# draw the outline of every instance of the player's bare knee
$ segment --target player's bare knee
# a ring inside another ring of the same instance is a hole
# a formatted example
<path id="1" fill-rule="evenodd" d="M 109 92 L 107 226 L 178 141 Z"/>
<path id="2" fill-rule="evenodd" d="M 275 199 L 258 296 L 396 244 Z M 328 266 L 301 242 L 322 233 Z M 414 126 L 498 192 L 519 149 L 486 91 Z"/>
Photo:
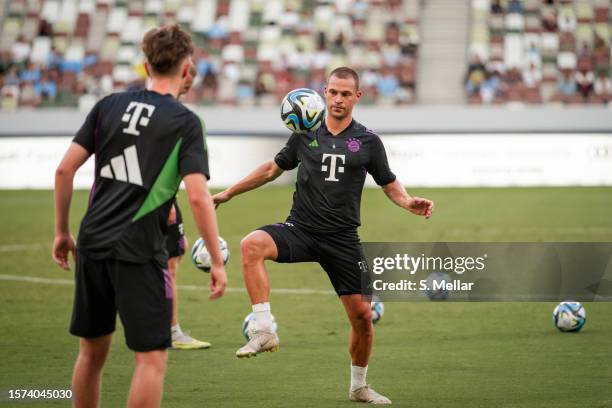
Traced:
<path id="1" fill-rule="evenodd" d="M 351 320 L 353 326 L 358 332 L 366 334 L 373 332 L 372 317 L 372 313 L 369 308 L 358 311 Z"/>
<path id="2" fill-rule="evenodd" d="M 161 373 L 165 371 L 167 360 L 167 352 L 159 350 L 154 350 L 147 352 L 135 352 L 135 357 L 136 365 L 141 366 L 145 366 L 150 369 L 152 369 Z"/>
<path id="3" fill-rule="evenodd" d="M 262 238 L 256 235 L 252 234 L 242 239 L 240 246 L 242 258 L 242 262 L 248 264 L 258 262 L 264 259 L 264 254 L 265 244 Z"/>
<path id="4" fill-rule="evenodd" d="M 105 362 L 106 358 L 108 354 L 108 349 L 103 348 L 99 347 L 80 347 L 78 359 L 86 363 L 90 366 L 101 367 Z"/>

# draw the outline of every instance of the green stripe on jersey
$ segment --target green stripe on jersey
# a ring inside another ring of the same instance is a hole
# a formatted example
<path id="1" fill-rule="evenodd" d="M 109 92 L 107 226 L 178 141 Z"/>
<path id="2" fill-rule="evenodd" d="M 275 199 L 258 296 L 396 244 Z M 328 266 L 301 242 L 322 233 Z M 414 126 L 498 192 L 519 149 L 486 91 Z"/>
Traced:
<path id="1" fill-rule="evenodd" d="M 166 161 L 145 200 L 132 220 L 133 223 L 158 208 L 173 197 L 174 197 L 178 189 L 181 179 L 179 172 L 179 156 L 180 146 L 182 142 L 182 138 L 177 141 L 173 150 Z"/>

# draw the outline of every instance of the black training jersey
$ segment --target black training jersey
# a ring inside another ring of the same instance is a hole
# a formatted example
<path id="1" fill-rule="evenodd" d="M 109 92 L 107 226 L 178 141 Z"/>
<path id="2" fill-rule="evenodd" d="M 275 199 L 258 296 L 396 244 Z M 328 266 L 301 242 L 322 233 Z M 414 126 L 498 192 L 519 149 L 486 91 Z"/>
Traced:
<path id="1" fill-rule="evenodd" d="M 100 100 L 94 107 L 73 140 L 95 156 L 95 180 L 90 194 L 89 207 L 81 224 L 78 240 L 78 249 L 94 259 L 112 258 L 141 263 L 153 257 L 166 257 L 165 240 L 170 207 L 183 176 L 193 173 L 201 173 L 209 177 L 208 162 L 202 123 L 196 115 L 177 101 L 169 94 L 162 95 L 152 91 L 143 91 L 117 93 Z"/>
<path id="2" fill-rule="evenodd" d="M 306 134 L 293 133 L 286 145 L 275 157 L 275 161 L 282 170 L 290 170 L 298 166 L 296 189 L 293 198 L 293 205 L 287 221 L 295 223 L 315 231 L 330 232 L 357 228 L 360 224 L 360 209 L 361 197 L 366 174 L 370 173 L 377 184 L 382 186 L 394 181 L 396 177 L 390 170 L 383 144 L 377 135 L 354 120 L 345 130 L 335 136 L 328 131 L 324 123 L 317 131 Z"/>

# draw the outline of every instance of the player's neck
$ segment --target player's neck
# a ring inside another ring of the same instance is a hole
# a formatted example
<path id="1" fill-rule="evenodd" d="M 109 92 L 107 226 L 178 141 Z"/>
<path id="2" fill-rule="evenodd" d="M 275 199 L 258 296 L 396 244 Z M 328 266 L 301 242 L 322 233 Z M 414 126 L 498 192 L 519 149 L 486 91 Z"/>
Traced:
<path id="1" fill-rule="evenodd" d="M 351 124 L 352 120 L 352 115 L 348 115 L 341 119 L 337 119 L 329 115 L 325 119 L 325 124 L 328 130 L 332 135 L 337 136 L 343 131 Z"/>
<path id="2" fill-rule="evenodd" d="M 177 99 L 181 86 L 179 82 L 171 79 L 163 78 L 150 78 L 147 90 L 155 92 L 163 95 L 166 94 L 172 94 L 173 98 Z"/>

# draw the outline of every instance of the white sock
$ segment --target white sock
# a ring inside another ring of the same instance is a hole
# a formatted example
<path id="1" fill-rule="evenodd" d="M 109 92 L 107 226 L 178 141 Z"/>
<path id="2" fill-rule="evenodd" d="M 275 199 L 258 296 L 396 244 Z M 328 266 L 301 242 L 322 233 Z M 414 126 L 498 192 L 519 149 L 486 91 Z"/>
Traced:
<path id="1" fill-rule="evenodd" d="M 177 324 L 172 326 L 171 329 L 171 335 L 173 339 L 175 339 L 182 335 L 183 333 L 181 329 L 179 324 L 177 322 Z"/>
<path id="2" fill-rule="evenodd" d="M 367 385 L 366 381 L 366 377 L 368 366 L 363 367 L 357 366 L 351 364 L 351 390 L 355 390 L 359 388 L 363 387 Z"/>
<path id="3" fill-rule="evenodd" d="M 271 332 L 273 326 L 271 313 L 270 302 L 265 302 L 252 305 L 252 309 L 255 314 L 256 318 L 257 327 L 259 330 Z"/>

